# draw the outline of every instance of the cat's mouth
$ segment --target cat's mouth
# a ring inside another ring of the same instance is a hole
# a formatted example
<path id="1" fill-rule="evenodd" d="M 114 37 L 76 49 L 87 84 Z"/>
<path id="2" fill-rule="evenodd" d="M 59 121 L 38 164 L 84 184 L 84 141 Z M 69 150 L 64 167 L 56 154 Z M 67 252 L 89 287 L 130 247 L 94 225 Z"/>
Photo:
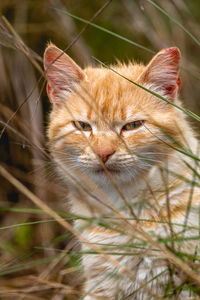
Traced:
<path id="1" fill-rule="evenodd" d="M 110 167 L 105 166 L 105 170 L 104 168 L 100 166 L 100 167 L 94 169 L 94 171 L 93 169 L 94 173 L 99 174 L 106 174 L 106 171 L 110 172 L 109 173 L 114 175 L 115 174 L 119 174 L 120 172 L 120 170 L 118 168 Z"/>

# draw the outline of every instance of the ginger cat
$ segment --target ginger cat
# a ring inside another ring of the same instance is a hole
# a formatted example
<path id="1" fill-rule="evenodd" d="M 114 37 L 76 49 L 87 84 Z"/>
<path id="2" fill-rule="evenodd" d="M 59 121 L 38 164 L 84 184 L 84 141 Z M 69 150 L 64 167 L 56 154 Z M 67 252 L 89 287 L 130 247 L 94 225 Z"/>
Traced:
<path id="1" fill-rule="evenodd" d="M 111 68 L 118 74 L 104 67 L 89 67 L 82 69 L 68 56 L 51 43 L 46 49 L 44 56 L 44 64 L 47 80 L 47 92 L 52 105 L 48 130 L 50 149 L 61 178 L 66 184 L 69 191 L 68 198 L 71 204 L 71 211 L 75 214 L 93 219 L 75 221 L 74 227 L 81 232 L 82 251 L 86 251 L 82 259 L 86 279 L 82 298 L 89 300 L 104 299 L 153 299 L 162 298 L 187 299 L 186 297 L 194 295 L 188 289 L 186 284 L 191 278 L 181 270 L 181 264 L 178 269 L 158 245 L 161 245 L 171 253 L 178 251 L 195 256 L 198 252 L 198 239 L 187 241 L 187 237 L 199 236 L 199 200 L 200 192 L 195 173 L 198 167 L 198 143 L 191 128 L 182 111 L 122 77 L 119 74 L 160 95 L 176 105 L 181 105 L 178 95 L 180 88 L 179 70 L 180 66 L 180 51 L 175 47 L 164 49 L 157 53 L 147 66 L 130 62 L 126 65 L 119 63 Z M 194 287 L 199 281 L 197 266 L 193 264 L 197 282 L 191 281 Z M 190 263 L 185 255 L 184 259 L 190 268 Z M 95 255 L 88 251 L 98 251 Z"/>

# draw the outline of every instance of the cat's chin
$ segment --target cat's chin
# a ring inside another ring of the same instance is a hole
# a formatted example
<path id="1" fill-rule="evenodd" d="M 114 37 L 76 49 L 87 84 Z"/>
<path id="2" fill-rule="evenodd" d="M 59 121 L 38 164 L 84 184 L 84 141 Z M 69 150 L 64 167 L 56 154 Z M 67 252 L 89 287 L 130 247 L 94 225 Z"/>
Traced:
<path id="1" fill-rule="evenodd" d="M 102 168 L 96 168 L 89 170 L 86 171 L 87 176 L 91 178 L 98 186 L 104 187 L 113 186 L 113 180 L 121 189 L 121 185 L 125 184 L 125 185 L 129 183 L 130 184 L 134 182 L 135 182 L 136 176 L 132 176 L 124 170 L 120 168 L 108 168 L 109 167 L 106 168 L 107 172 Z"/>

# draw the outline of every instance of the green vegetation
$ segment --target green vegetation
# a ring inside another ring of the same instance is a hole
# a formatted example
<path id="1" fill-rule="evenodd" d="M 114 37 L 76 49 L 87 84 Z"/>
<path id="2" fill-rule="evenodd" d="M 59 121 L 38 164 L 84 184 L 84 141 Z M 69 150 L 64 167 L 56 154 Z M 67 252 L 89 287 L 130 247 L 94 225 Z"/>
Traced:
<path id="1" fill-rule="evenodd" d="M 0 299 L 50 299 L 56 295 L 60 295 L 60 299 L 78 299 L 82 280 L 80 257 L 85 254 L 96 255 L 95 249 L 87 252 L 80 251 L 78 242 L 68 230 L 73 220 L 87 218 L 70 214 L 66 202 L 66 191 L 57 177 L 50 161 L 45 134 L 48 113 L 50 108 L 45 89 L 45 82 L 42 69 L 42 56 L 46 45 L 50 40 L 68 53 L 82 66 L 92 63 L 99 63 L 107 67 L 110 63 L 115 63 L 116 59 L 126 61 L 130 59 L 147 62 L 153 54 L 163 47 L 178 46 L 182 53 L 182 88 L 181 95 L 185 108 L 181 108 L 191 119 L 195 127 L 199 128 L 200 115 L 199 52 L 200 41 L 197 39 L 200 27 L 200 2 L 184 0 L 177 1 L 123 0 L 107 1 L 107 5 L 101 9 L 105 3 L 99 0 L 90 1 L 86 0 L 74 1 L 70 0 L 56 1 L 46 0 L 42 1 L 36 0 L 4 0 L 0 5 L 1 18 L 0 23 L 0 84 L 1 88 L 0 111 L 0 147 L 1 167 L 5 168 L 17 181 L 14 186 L 10 177 L 0 176 L 0 199 Z M 188 254 L 171 248 L 172 243 L 180 243 L 188 238 L 181 236 L 162 239 L 155 235 L 160 245 L 164 246 L 193 270 L 200 259 L 195 253 Z M 122 245 L 97 245 L 108 255 L 134 255 L 129 250 L 134 248 L 146 250 L 148 242 L 139 241 Z M 171 299 L 183 289 L 191 290 L 191 297 L 199 297 L 200 289 L 188 275 L 183 284 L 174 290 L 172 281 L 166 288 L 164 299 Z M 106 218 L 102 219 L 90 218 L 88 224 L 96 223 L 105 228 L 115 228 L 117 220 Z M 42 202 L 37 204 L 22 191 L 24 186 Z M 186 149 L 180 149 L 176 149 L 190 156 L 198 163 L 199 158 Z M 193 168 L 194 177 L 191 186 L 198 185 L 199 173 Z M 179 232 L 191 229 L 188 223 Z M 41 203 L 47 204 L 51 209 L 47 210 Z M 120 232 L 125 235 L 127 231 L 122 228 Z M 76 42 L 72 41 L 83 31 Z M 22 189 L 18 188 L 18 182 L 22 183 Z M 199 235 L 194 235 L 191 239 L 198 239 Z M 164 97 L 158 96 L 165 101 Z"/>

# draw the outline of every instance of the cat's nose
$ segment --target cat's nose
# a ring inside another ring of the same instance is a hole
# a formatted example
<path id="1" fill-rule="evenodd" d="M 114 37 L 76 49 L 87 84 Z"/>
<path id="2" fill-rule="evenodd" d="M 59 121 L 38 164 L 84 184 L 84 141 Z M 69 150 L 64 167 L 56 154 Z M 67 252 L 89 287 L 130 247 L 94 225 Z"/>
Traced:
<path id="1" fill-rule="evenodd" d="M 115 152 L 115 150 L 111 147 L 102 147 L 104 146 L 100 147 L 97 150 L 96 148 L 96 153 L 103 162 L 104 163 L 106 163 L 108 161 L 109 157 L 113 155 Z"/>

